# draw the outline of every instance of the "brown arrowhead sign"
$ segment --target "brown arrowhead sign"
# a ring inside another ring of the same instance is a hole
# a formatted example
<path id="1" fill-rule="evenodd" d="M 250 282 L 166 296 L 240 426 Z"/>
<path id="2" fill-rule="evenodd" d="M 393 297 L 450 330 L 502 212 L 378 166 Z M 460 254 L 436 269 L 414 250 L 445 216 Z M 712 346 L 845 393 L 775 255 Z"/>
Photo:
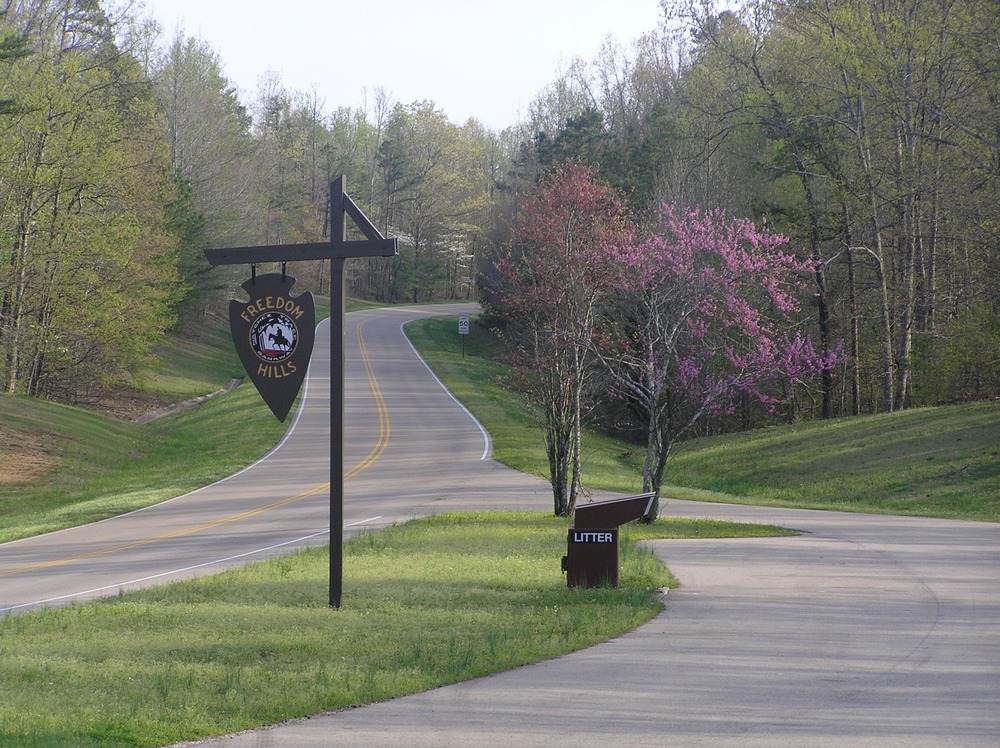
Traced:
<path id="1" fill-rule="evenodd" d="M 303 382 L 310 359 L 315 337 L 315 308 L 312 294 L 308 292 L 293 298 L 289 292 L 296 279 L 282 274 L 268 274 L 252 278 L 241 285 L 251 297 L 246 303 L 235 300 L 230 301 L 230 319 L 233 342 L 243 366 L 264 400 L 279 421 L 284 421 Z"/>

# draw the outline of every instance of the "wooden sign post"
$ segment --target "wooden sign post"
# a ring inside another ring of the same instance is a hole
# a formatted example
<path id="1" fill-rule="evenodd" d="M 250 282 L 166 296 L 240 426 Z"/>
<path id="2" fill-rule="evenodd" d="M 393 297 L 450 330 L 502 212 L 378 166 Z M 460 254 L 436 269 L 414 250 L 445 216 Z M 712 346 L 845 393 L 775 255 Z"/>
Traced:
<path id="1" fill-rule="evenodd" d="M 331 375 L 330 436 L 330 568 L 329 605 L 339 609 L 342 600 L 343 544 L 344 344 L 344 264 L 346 259 L 354 257 L 390 257 L 398 254 L 397 238 L 385 238 L 345 192 L 345 182 L 342 175 L 331 184 L 330 195 L 331 232 L 329 242 L 214 249 L 204 251 L 210 265 L 247 264 L 252 266 L 265 262 L 290 262 L 329 259 L 331 276 L 330 289 L 331 301 L 330 324 Z M 347 216 L 365 236 L 365 240 L 347 241 Z"/>

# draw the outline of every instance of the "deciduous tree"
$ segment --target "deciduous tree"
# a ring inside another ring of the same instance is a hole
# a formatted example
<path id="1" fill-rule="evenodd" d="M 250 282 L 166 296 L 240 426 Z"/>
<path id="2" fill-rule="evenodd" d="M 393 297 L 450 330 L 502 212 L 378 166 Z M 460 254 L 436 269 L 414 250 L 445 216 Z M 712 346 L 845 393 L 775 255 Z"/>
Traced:
<path id="1" fill-rule="evenodd" d="M 0 63 L 6 62 L 27 56 L 30 52 L 25 35 L 16 31 L 7 25 L 6 19 L 9 9 L 0 9 Z M 0 98 L 0 115 L 13 113 L 16 109 L 16 99 L 9 98 Z"/>
<path id="2" fill-rule="evenodd" d="M 581 458 L 580 443 L 585 385 L 592 368 L 593 338 L 598 307 L 612 286 L 610 279 L 618 267 L 612 260 L 612 248 L 625 242 L 629 222 L 624 205 L 607 187 L 597 182 L 591 170 L 578 164 L 568 164 L 553 171 L 541 184 L 537 193 L 524 204 L 515 220 L 514 239 L 496 265 L 500 281 L 492 301 L 493 311 L 506 319 L 506 334 L 525 389 L 541 412 L 556 516 L 567 516 L 573 511 L 581 488 Z"/>
<path id="3" fill-rule="evenodd" d="M 784 400 L 789 382 L 815 375 L 835 365 L 840 355 L 818 355 L 808 338 L 795 329 L 793 322 L 801 276 L 809 268 L 782 249 L 786 238 L 756 227 L 750 220 L 729 218 L 720 211 L 681 210 L 664 204 L 655 233 L 625 246 L 612 245 L 613 261 L 624 269 L 617 278 L 615 302 L 606 306 L 598 350 L 610 373 L 613 390 L 639 414 L 646 430 L 646 454 L 643 471 L 643 490 L 659 493 L 666 463 L 675 441 L 686 435 L 706 413 L 730 411 L 739 396 L 748 396 L 772 406 Z"/>
<path id="4" fill-rule="evenodd" d="M 477 236 L 486 232 L 480 223 L 486 220 L 486 196 L 489 188 L 481 173 L 482 148 L 474 125 L 456 126 L 431 102 L 418 102 L 408 106 L 396 105 L 379 149 L 383 194 L 382 205 L 388 224 L 403 240 L 404 248 L 395 262 L 397 269 L 392 301 L 407 297 L 414 302 L 447 295 L 457 289 L 454 278 L 457 272 L 468 279 L 471 269 L 461 270 L 460 266 L 467 263 Z"/>
<path id="5" fill-rule="evenodd" d="M 256 160 L 256 147 L 250 134 L 251 118 L 240 102 L 236 90 L 223 73 L 221 59 L 206 43 L 178 33 L 162 53 L 153 71 L 154 92 L 166 115 L 166 142 L 181 196 L 173 205 L 172 216 L 181 240 L 180 267 L 188 292 L 187 304 L 194 313 L 200 313 L 220 290 L 227 294 L 235 281 L 229 269 L 210 269 L 204 261 L 203 249 L 216 246 L 235 246 L 259 243 L 260 237 L 254 234 L 252 217 L 260 212 Z"/>
<path id="6" fill-rule="evenodd" d="M 175 275 L 173 239 L 164 228 L 163 205 L 174 197 L 164 142 L 152 96 L 139 65 L 115 45 L 118 27 L 96 3 L 42 2 L 21 4 L 9 19 L 29 36 L 32 55 L 11 63 L 3 81 L 5 90 L 16 92 L 18 112 L 0 123 L 0 264 L 0 381 L 5 391 L 77 399 L 91 386 L 105 384 L 135 372 L 149 357 L 151 348 L 171 318 Z"/>

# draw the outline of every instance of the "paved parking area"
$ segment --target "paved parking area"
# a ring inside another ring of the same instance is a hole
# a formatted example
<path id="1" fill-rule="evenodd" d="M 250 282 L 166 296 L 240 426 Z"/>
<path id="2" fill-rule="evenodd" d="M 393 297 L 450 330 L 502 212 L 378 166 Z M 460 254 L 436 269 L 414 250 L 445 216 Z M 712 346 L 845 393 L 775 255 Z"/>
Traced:
<path id="1" fill-rule="evenodd" d="M 1000 746 L 1000 524 L 789 510 L 669 501 L 665 513 L 780 524 L 803 532 L 794 538 L 658 541 L 652 545 L 683 585 L 667 595 L 664 611 L 651 622 L 618 639 L 563 658 L 389 702 L 326 715 L 205 743 L 214 746 L 518 746 L 873 746 Z"/>

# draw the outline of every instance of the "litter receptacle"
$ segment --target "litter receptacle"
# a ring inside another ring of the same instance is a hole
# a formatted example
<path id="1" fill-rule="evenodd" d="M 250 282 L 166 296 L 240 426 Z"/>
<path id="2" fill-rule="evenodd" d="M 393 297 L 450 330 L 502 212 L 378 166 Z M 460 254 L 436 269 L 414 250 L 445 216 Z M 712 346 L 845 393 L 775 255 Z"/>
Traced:
<path id="1" fill-rule="evenodd" d="M 651 509 L 655 494 L 649 493 L 619 499 L 576 506 L 573 525 L 568 529 L 567 554 L 562 560 L 562 569 L 567 575 L 568 587 L 618 587 L 620 562 L 619 525 L 648 516 Z"/>

